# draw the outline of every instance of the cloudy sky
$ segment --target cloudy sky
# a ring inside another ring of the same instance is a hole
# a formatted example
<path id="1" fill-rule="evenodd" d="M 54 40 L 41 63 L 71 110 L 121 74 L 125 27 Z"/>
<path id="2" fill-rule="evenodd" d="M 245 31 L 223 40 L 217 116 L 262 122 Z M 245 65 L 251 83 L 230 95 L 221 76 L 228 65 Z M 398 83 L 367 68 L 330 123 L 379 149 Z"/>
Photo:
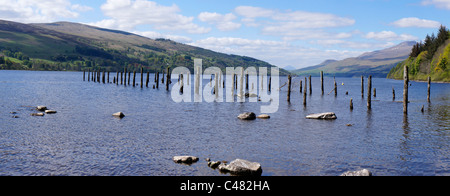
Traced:
<path id="1" fill-rule="evenodd" d="M 251 56 L 281 67 L 290 66 L 298 68 L 316 65 L 328 59 L 340 60 L 345 58 L 357 56 L 368 51 L 378 50 L 411 40 L 419 41 L 432 32 L 436 32 L 441 23 L 450 28 L 450 0 L 286 0 L 155 0 L 0 0 L 0 19 L 26 23 L 44 23 L 62 21 L 75 22 L 131 32 L 152 38 L 166 38 L 224 53 Z"/>

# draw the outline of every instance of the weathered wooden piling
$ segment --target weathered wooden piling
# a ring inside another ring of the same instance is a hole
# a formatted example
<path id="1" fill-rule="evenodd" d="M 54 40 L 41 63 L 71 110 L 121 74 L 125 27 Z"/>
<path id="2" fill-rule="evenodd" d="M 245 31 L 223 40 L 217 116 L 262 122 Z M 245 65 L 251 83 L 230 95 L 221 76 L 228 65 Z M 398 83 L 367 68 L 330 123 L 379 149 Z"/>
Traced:
<path id="1" fill-rule="evenodd" d="M 130 85 L 131 73 L 132 72 L 128 72 L 128 85 Z"/>
<path id="2" fill-rule="evenodd" d="M 159 89 L 159 72 L 157 72 L 155 76 L 156 86 L 157 89 Z M 164 78 L 164 75 L 163 76 Z"/>
<path id="3" fill-rule="evenodd" d="M 85 71 L 83 71 L 83 81 L 85 81 Z"/>
<path id="4" fill-rule="evenodd" d="M 368 81 L 368 91 L 367 102 L 367 106 L 368 110 L 371 110 L 371 102 L 372 94 L 371 96 L 372 90 L 372 76 L 369 76 Z"/>
<path id="5" fill-rule="evenodd" d="M 126 87 L 127 83 L 127 68 L 124 68 L 124 84 Z"/>
<path id="6" fill-rule="evenodd" d="M 88 69 L 88 82 L 90 82 L 90 69 Z"/>
<path id="7" fill-rule="evenodd" d="M 303 91 L 303 104 L 306 108 L 307 102 L 307 79 L 305 76 L 305 89 Z"/>
<path id="8" fill-rule="evenodd" d="M 102 79 L 102 83 L 105 84 L 106 82 L 106 73 L 107 72 L 103 71 Z"/>
<path id="9" fill-rule="evenodd" d="M 148 88 L 149 82 L 150 72 L 147 72 L 146 86 L 146 88 Z"/>
<path id="10" fill-rule="evenodd" d="M 309 79 L 309 92 L 311 96 L 312 94 L 312 77 L 310 74 Z"/>
<path id="11" fill-rule="evenodd" d="M 270 93 L 271 91 L 271 83 L 272 79 L 270 75 L 269 79 L 268 90 Z"/>
<path id="12" fill-rule="evenodd" d="M 140 78 L 141 80 L 140 85 L 142 89 L 143 87 L 143 82 L 144 84 L 143 80 L 144 76 L 143 78 L 143 67 L 141 67 L 141 78 Z"/>
<path id="13" fill-rule="evenodd" d="M 107 74 L 107 82 L 109 85 L 110 81 L 110 71 L 108 71 Z"/>
<path id="14" fill-rule="evenodd" d="M 94 76 L 95 70 L 93 70 L 90 78 L 92 78 L 90 80 L 94 82 L 96 82 L 94 80 Z"/>
<path id="15" fill-rule="evenodd" d="M 135 87 L 136 77 L 136 71 L 133 71 L 133 87 Z"/>
<path id="16" fill-rule="evenodd" d="M 246 88 L 245 88 L 248 92 L 249 88 L 249 74 L 246 74 Z"/>
<path id="17" fill-rule="evenodd" d="M 395 91 L 395 90 L 393 86 L 392 89 L 393 100 L 394 102 L 396 98 Z"/>
<path id="18" fill-rule="evenodd" d="M 119 70 L 117 73 L 116 80 L 116 82 L 115 82 L 117 86 L 119 84 L 119 80 L 118 82 L 119 78 Z"/>
<path id="19" fill-rule="evenodd" d="M 428 77 L 428 83 L 427 98 L 427 102 L 430 103 L 431 103 L 431 77 Z"/>
<path id="20" fill-rule="evenodd" d="M 364 76 L 361 76 L 361 97 L 364 97 Z"/>
<path id="21" fill-rule="evenodd" d="M 408 66 L 405 65 L 404 70 L 404 84 L 403 101 L 403 110 L 404 114 L 407 114 L 408 112 L 408 96 L 409 80 L 409 75 Z"/>
<path id="22" fill-rule="evenodd" d="M 120 75 L 120 84 L 123 85 L 123 72 L 121 72 Z"/>
<path id="23" fill-rule="evenodd" d="M 304 81 L 300 80 L 300 93 L 304 92 L 303 91 L 303 83 L 302 82 Z"/>
<path id="24" fill-rule="evenodd" d="M 161 80 L 161 84 L 164 84 L 165 82 L 165 77 L 164 76 L 165 74 L 163 69 L 162 76 L 163 76 Z"/>
<path id="25" fill-rule="evenodd" d="M 96 71 L 94 70 L 92 74 L 92 80 L 95 84 L 96 80 L 96 75 L 95 77 Z"/>
<path id="26" fill-rule="evenodd" d="M 376 91 L 377 92 L 375 87 L 373 91 L 374 97 L 377 97 Z"/>
<path id="27" fill-rule="evenodd" d="M 116 77 L 113 77 L 113 83 L 116 83 Z"/>
<path id="28" fill-rule="evenodd" d="M 215 81 L 215 85 L 214 88 L 215 98 L 218 99 L 219 95 L 219 74 L 217 73 L 216 72 L 214 77 Z"/>
<path id="29" fill-rule="evenodd" d="M 196 67 L 198 69 L 194 70 L 196 71 L 194 84 L 195 86 L 195 94 L 198 95 L 199 95 L 200 91 L 199 88 L 200 90 L 200 66 Z M 232 90 L 233 94 L 234 97 L 234 90 Z"/>
<path id="30" fill-rule="evenodd" d="M 351 97 L 350 102 L 350 110 L 352 111 L 354 109 L 353 104 L 353 99 Z"/>
<path id="31" fill-rule="evenodd" d="M 324 75 L 323 71 L 320 72 L 321 82 L 321 94 L 324 95 Z"/>
<path id="32" fill-rule="evenodd" d="M 334 79 L 334 89 L 335 95 L 336 97 L 338 93 L 336 92 L 338 92 L 337 89 L 337 83 L 335 77 Z"/>
<path id="33" fill-rule="evenodd" d="M 181 85 L 180 83 L 180 93 L 183 94 L 184 92 L 184 76 L 182 73 L 180 76 Z M 216 89 L 217 87 L 217 78 L 216 80 Z"/>
<path id="34" fill-rule="evenodd" d="M 292 79 L 291 75 L 288 75 L 288 88 L 287 97 L 287 101 L 290 102 L 291 87 L 291 79 Z"/>
<path id="35" fill-rule="evenodd" d="M 243 87 L 244 83 L 244 68 L 241 69 L 240 79 L 239 88 L 239 92 L 238 96 L 241 96 L 239 97 L 244 98 L 244 91 Z"/>
<path id="36" fill-rule="evenodd" d="M 167 70 L 167 74 L 166 81 L 167 79 L 166 84 L 166 90 L 169 91 L 169 86 L 171 82 L 170 73 L 170 69 L 168 66 Z"/>

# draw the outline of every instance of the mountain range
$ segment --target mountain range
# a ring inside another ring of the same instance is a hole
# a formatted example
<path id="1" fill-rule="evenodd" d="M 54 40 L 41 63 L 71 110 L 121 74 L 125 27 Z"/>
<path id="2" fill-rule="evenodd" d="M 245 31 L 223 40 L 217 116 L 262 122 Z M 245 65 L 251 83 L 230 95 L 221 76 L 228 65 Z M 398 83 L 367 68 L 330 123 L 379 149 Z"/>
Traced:
<path id="1" fill-rule="evenodd" d="M 327 60 L 320 64 L 315 66 L 305 68 L 292 71 L 292 73 L 299 75 L 308 75 L 319 76 L 320 71 L 324 71 L 324 75 L 328 76 L 347 77 L 358 77 L 362 75 L 366 76 L 371 75 L 374 77 L 381 77 L 385 78 L 393 67 L 408 58 L 412 48 L 417 43 L 414 41 L 407 41 L 386 49 L 365 53 L 357 57 L 344 59 L 340 61 L 334 60 Z"/>
<path id="2" fill-rule="evenodd" d="M 225 67 L 274 67 L 271 64 L 251 57 L 219 53 L 213 51 L 176 42 L 166 39 L 152 39 L 124 31 L 107 29 L 76 23 L 62 22 L 39 24 L 26 24 L 8 21 L 0 20 L 0 57 L 3 56 L 5 62 L 0 64 L 0 69 L 48 70 L 66 70 L 81 71 L 91 69 L 110 71 L 118 71 L 127 68 L 131 71 L 138 70 L 142 67 L 147 71 L 156 72 L 161 72 L 168 67 L 185 66 L 193 71 L 194 58 L 203 59 L 203 68 L 214 66 L 225 70 Z M 280 69 L 280 74 L 289 74 L 284 69 Z"/>

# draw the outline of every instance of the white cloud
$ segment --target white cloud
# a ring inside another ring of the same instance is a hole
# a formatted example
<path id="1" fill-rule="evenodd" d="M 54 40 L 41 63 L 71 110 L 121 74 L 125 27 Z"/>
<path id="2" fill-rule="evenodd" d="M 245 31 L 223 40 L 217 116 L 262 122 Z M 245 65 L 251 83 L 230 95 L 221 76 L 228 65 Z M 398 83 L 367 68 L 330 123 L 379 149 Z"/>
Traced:
<path id="1" fill-rule="evenodd" d="M 235 12 L 239 15 L 247 18 L 251 18 L 266 17 L 266 18 L 270 17 L 275 14 L 275 11 L 268 9 L 258 7 L 246 6 L 240 6 L 235 8 Z"/>
<path id="2" fill-rule="evenodd" d="M 198 25 L 193 22 L 194 17 L 190 17 L 179 14 L 180 10 L 178 6 L 174 4 L 170 6 L 164 6 L 152 1 L 142 0 L 107 0 L 107 2 L 101 6 L 101 10 L 103 11 L 104 15 L 109 17 L 112 19 L 107 19 L 91 24 L 101 26 L 107 28 L 112 28 L 130 31 L 135 29 L 139 25 L 151 25 L 153 29 L 159 30 L 178 31 L 182 31 L 193 34 L 199 34 L 208 33 L 211 29 L 198 26 Z"/>
<path id="3" fill-rule="evenodd" d="M 258 27 L 262 26 L 261 32 L 266 35 L 283 36 L 283 40 L 300 40 L 316 38 L 320 36 L 328 36 L 332 34 L 324 31 L 325 28 L 330 28 L 350 26 L 354 25 L 356 21 L 350 18 L 342 17 L 333 14 L 299 11 L 281 11 L 249 6 L 242 6 L 235 8 L 235 13 L 240 16 L 244 17 L 241 21 L 248 26 L 253 27 Z M 335 38 L 347 38 L 352 36 L 348 33 L 333 33 Z M 259 19 L 266 19 L 264 20 L 257 20 Z"/>
<path id="4" fill-rule="evenodd" d="M 224 15 L 216 13 L 206 12 L 201 12 L 198 17 L 200 21 L 205 22 L 216 25 L 217 28 L 222 31 L 231 31 L 237 29 L 241 27 L 241 24 L 233 22 L 231 22 L 237 18 L 234 14 L 231 13 Z"/>
<path id="5" fill-rule="evenodd" d="M 370 39 L 380 40 L 387 41 L 392 41 L 396 40 L 405 41 L 417 40 L 418 38 L 414 36 L 406 34 L 403 34 L 399 35 L 394 32 L 390 31 L 384 31 L 380 32 L 370 32 L 365 35 L 365 38 Z"/>
<path id="6" fill-rule="evenodd" d="M 0 18 L 6 20 L 10 20 L 18 22 L 29 23 L 37 23 L 54 22 L 58 20 L 69 18 L 77 18 L 80 12 L 88 11 L 90 7 L 76 4 L 71 4 L 70 0 L 0 0 Z"/>
<path id="7" fill-rule="evenodd" d="M 409 27 L 428 28 L 439 28 L 441 24 L 440 22 L 430 20 L 415 18 L 417 17 L 410 17 L 408 18 L 403 18 L 392 23 L 391 24 L 397 27 L 403 27 L 401 28 Z"/>
<path id="8" fill-rule="evenodd" d="M 422 3 L 422 5 L 434 5 L 438 8 L 450 10 L 450 0 L 423 0 Z"/>

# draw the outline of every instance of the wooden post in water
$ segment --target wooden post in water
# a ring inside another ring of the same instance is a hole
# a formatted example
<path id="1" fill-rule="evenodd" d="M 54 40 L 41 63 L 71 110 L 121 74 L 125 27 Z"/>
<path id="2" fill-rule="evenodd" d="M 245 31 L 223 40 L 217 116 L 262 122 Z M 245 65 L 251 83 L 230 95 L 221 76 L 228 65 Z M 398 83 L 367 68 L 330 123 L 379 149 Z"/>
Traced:
<path id="1" fill-rule="evenodd" d="M 128 85 L 130 85 L 131 73 L 132 72 L 128 72 Z"/>
<path id="2" fill-rule="evenodd" d="M 372 76 L 370 75 L 368 79 L 368 91 L 367 102 L 367 106 L 368 110 L 371 110 L 371 102 L 372 94 L 371 96 L 372 90 Z"/>
<path id="3" fill-rule="evenodd" d="M 231 90 L 231 94 L 233 98 L 233 102 L 234 100 L 235 86 L 235 74 L 234 72 L 232 76 L 233 76 L 231 87 L 232 86 Z M 197 87 L 196 88 L 197 90 Z"/>
<path id="4" fill-rule="evenodd" d="M 431 77 L 428 77 L 428 85 L 427 98 L 427 102 L 430 103 L 431 103 Z"/>
<path id="5" fill-rule="evenodd" d="M 104 72 L 103 70 L 102 81 L 104 85 L 106 82 L 106 78 L 105 80 L 106 74 L 105 70 Z"/>
<path id="6" fill-rule="evenodd" d="M 307 102 L 307 79 L 305 76 L 305 88 L 303 92 L 303 104 L 306 108 Z"/>
<path id="7" fill-rule="evenodd" d="M 156 89 L 159 89 L 159 75 L 160 75 L 158 71 L 155 76 L 156 80 Z M 164 78 L 164 75 L 163 76 Z"/>
<path id="8" fill-rule="evenodd" d="M 143 87 L 143 82 L 144 84 L 143 80 L 144 76 L 143 78 L 143 67 L 141 67 L 141 81 L 140 85 L 142 89 Z"/>
<path id="9" fill-rule="evenodd" d="M 353 105 L 353 99 L 351 97 L 350 104 L 350 109 L 352 112 L 354 108 Z"/>
<path id="10" fill-rule="evenodd" d="M 135 87 L 136 77 L 136 71 L 133 71 L 133 87 Z"/>
<path id="11" fill-rule="evenodd" d="M 183 94 L 184 92 L 184 74 L 181 74 L 180 78 L 181 82 L 180 87 L 180 93 Z M 217 81 L 217 79 L 215 80 Z M 217 84 L 217 82 L 215 83 Z"/>
<path id="12" fill-rule="evenodd" d="M 337 96 L 337 83 L 334 77 L 334 86 L 335 96 Z"/>
<path id="13" fill-rule="evenodd" d="M 83 71 L 83 81 L 85 81 L 85 71 Z"/>
<path id="14" fill-rule="evenodd" d="M 163 76 L 161 80 L 161 84 L 164 84 L 165 83 L 165 79 L 164 74 L 165 74 L 163 69 L 162 76 Z"/>
<path id="15" fill-rule="evenodd" d="M 127 83 L 127 68 L 124 68 L 124 84 L 126 87 Z"/>
<path id="16" fill-rule="evenodd" d="M 118 79 L 119 81 L 119 71 L 117 72 L 116 81 L 116 85 L 120 84 L 119 83 Z"/>
<path id="17" fill-rule="evenodd" d="M 108 71 L 107 74 L 107 82 L 109 85 L 110 81 L 110 71 Z"/>
<path id="18" fill-rule="evenodd" d="M 395 91 L 395 90 L 393 86 L 392 89 L 393 100 L 394 102 L 396 98 Z"/>
<path id="19" fill-rule="evenodd" d="M 407 114 L 408 112 L 408 96 L 409 80 L 409 75 L 408 66 L 405 65 L 404 70 L 404 84 L 403 101 L 403 110 L 404 114 Z"/>
<path id="20" fill-rule="evenodd" d="M 249 88 L 249 74 L 246 74 L 246 89 L 248 92 Z"/>
<path id="21" fill-rule="evenodd" d="M 159 72 L 156 72 L 155 76 L 156 88 L 159 89 Z M 164 75 L 163 76 L 164 78 Z"/>
<path id="22" fill-rule="evenodd" d="M 378 96 L 376 94 L 376 89 L 375 87 L 373 91 L 374 97 Z"/>
<path id="23" fill-rule="evenodd" d="M 324 80 L 323 71 L 320 72 L 321 82 L 321 94 L 324 95 Z"/>
<path id="24" fill-rule="evenodd" d="M 166 85 L 166 90 L 169 91 L 169 85 L 171 82 L 170 73 L 170 69 L 168 66 L 167 70 Z"/>
<path id="25" fill-rule="evenodd" d="M 214 91 L 215 95 L 215 98 L 218 99 L 219 95 L 219 77 L 218 73 L 215 73 L 214 77 L 215 81 Z"/>
<path id="26" fill-rule="evenodd" d="M 304 81 L 300 80 L 300 93 L 304 92 L 303 91 L 303 83 L 302 82 Z"/>
<path id="27" fill-rule="evenodd" d="M 312 94 L 312 77 L 310 74 L 309 79 L 309 92 L 311 96 Z"/>
<path id="28" fill-rule="evenodd" d="M 95 84 L 96 80 L 95 81 L 96 77 L 96 75 L 95 77 L 96 71 L 94 70 L 92 74 L 92 80 Z"/>
<path id="29" fill-rule="evenodd" d="M 150 75 L 149 77 L 150 73 L 151 72 L 147 72 L 146 86 L 146 88 L 148 88 L 149 80 Z"/>
<path id="30" fill-rule="evenodd" d="M 291 78 L 292 80 L 291 75 L 288 75 L 288 88 L 287 97 L 287 101 L 290 102 L 291 87 Z"/>
<path id="31" fill-rule="evenodd" d="M 269 79 L 268 90 L 270 93 L 271 91 L 271 83 L 272 79 L 270 75 Z"/>
<path id="32" fill-rule="evenodd" d="M 88 69 L 88 82 L 90 82 L 90 69 Z"/>
<path id="33" fill-rule="evenodd" d="M 361 76 L 361 97 L 364 98 L 364 76 Z"/>
<path id="34" fill-rule="evenodd" d="M 196 67 L 198 68 L 194 71 L 196 71 L 194 84 L 195 86 L 195 94 L 198 95 L 199 95 L 200 91 L 199 93 L 200 83 L 200 67 Z M 234 90 L 232 90 L 233 94 L 234 97 Z"/>
<path id="35" fill-rule="evenodd" d="M 122 71 L 120 75 L 121 81 L 120 79 L 120 84 L 123 85 L 123 72 Z"/>

